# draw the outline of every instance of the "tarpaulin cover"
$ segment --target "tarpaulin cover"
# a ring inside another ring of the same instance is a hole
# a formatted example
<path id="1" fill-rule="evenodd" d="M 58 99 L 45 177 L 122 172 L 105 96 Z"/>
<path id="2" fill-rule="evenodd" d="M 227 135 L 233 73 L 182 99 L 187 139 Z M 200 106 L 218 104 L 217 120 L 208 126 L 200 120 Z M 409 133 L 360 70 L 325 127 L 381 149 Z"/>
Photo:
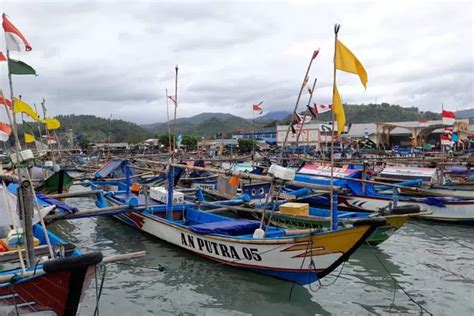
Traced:
<path id="1" fill-rule="evenodd" d="M 95 177 L 98 178 L 121 178 L 125 177 L 125 160 L 115 159 L 116 160 L 111 160 L 108 162 L 101 168 L 95 173 Z M 133 169 L 130 170 L 131 174 L 132 176 L 133 174 Z"/>
<path id="2" fill-rule="evenodd" d="M 50 205 L 55 205 L 56 207 L 57 208 L 65 212 L 70 213 L 74 213 L 78 211 L 78 209 L 77 208 L 66 204 L 58 200 L 47 196 L 37 192 L 36 195 L 38 199 L 42 200 Z"/>
<path id="3" fill-rule="evenodd" d="M 258 221 L 242 219 L 236 219 L 238 220 L 222 221 L 214 222 L 202 224 L 193 225 L 189 226 L 192 231 L 199 234 L 218 234 L 229 235 L 233 236 L 242 235 L 253 234 L 255 230 L 260 227 L 260 222 Z"/>

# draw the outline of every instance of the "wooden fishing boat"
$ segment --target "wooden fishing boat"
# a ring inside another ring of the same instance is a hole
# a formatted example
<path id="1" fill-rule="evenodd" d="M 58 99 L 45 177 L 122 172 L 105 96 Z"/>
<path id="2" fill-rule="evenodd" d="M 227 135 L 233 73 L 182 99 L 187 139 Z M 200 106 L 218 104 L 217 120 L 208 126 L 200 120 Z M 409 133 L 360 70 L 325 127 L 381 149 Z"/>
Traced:
<path id="1" fill-rule="evenodd" d="M 454 198 L 434 197 L 425 197 L 401 196 L 390 194 L 384 194 L 377 192 L 372 184 L 368 183 L 361 183 L 356 181 L 362 177 L 362 172 L 357 170 L 334 168 L 334 174 L 337 179 L 334 184 L 345 189 L 350 193 L 338 195 L 338 207 L 349 210 L 375 212 L 381 209 L 394 205 L 403 207 L 416 206 L 420 209 L 432 213 L 415 216 L 417 217 L 430 220 L 461 224 L 474 225 L 474 200 L 467 200 Z M 329 185 L 328 176 L 330 168 L 315 166 L 306 166 L 300 169 L 296 177 L 298 181 L 325 185 Z M 301 200 L 314 205 L 329 205 L 329 200 L 327 196 L 313 196 Z"/>
<path id="2" fill-rule="evenodd" d="M 64 257 L 41 262 L 25 271 L 18 267 L 18 250 L 0 252 L 0 262 L 3 267 L 10 265 L 17 266 L 0 272 L 0 315 L 34 314 L 49 315 L 76 315 L 81 301 L 93 278 L 96 264 L 102 261 L 102 253 L 96 252 L 82 255 L 73 245 L 68 244 L 52 233 L 48 232 L 49 239 L 53 247 L 63 247 L 65 255 Z M 36 255 L 48 255 L 44 231 L 38 223 L 33 230 L 34 235 L 40 242 L 35 249 Z"/>
<path id="3" fill-rule="evenodd" d="M 140 206 L 147 205 L 146 210 L 121 214 L 114 216 L 119 220 L 129 225 L 175 245 L 193 252 L 199 255 L 225 264 L 261 273 L 300 284 L 308 284 L 326 276 L 350 256 L 378 226 L 385 224 L 385 220 L 381 219 L 364 220 L 355 222 L 351 228 L 343 228 L 332 231 L 310 230 L 290 230 L 268 226 L 264 237 L 254 237 L 254 231 L 260 227 L 259 221 L 231 218 L 196 209 L 192 204 L 176 203 L 167 214 L 167 205 L 154 201 L 145 203 L 143 195 L 138 195 L 137 201 L 132 204 Z M 106 193 L 96 204 L 100 207 L 130 204 L 132 197 L 123 191 Z"/>
<path id="4" fill-rule="evenodd" d="M 60 170 L 55 172 L 41 183 L 37 188 L 37 191 L 46 194 L 54 194 L 59 193 L 68 192 L 73 183 L 74 179 L 64 170 Z"/>

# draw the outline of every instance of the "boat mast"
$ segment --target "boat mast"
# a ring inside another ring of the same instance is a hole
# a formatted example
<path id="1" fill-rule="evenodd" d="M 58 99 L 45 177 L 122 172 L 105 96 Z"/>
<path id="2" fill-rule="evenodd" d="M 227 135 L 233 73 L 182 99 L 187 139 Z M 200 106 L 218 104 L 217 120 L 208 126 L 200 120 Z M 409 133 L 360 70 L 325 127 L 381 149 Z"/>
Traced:
<path id="1" fill-rule="evenodd" d="M 334 128 L 335 122 L 334 101 L 334 97 L 336 90 L 336 63 L 337 39 L 340 26 L 339 24 L 335 24 L 334 29 L 335 36 L 334 45 L 333 71 L 333 99 L 331 132 L 331 154 L 330 183 L 330 214 L 331 212 L 330 221 L 330 229 L 333 230 L 334 228 L 334 220 L 333 220 L 335 216 L 334 211 L 334 186 L 333 188 L 334 180 Z M 339 125 L 338 128 L 339 130 Z"/>

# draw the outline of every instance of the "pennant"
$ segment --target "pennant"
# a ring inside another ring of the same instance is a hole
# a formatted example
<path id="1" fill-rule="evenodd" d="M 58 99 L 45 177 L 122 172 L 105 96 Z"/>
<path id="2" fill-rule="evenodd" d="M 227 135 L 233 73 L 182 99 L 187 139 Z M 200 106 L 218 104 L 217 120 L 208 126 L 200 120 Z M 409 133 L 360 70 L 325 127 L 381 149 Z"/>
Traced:
<path id="1" fill-rule="evenodd" d="M 37 75 L 36 70 L 27 64 L 21 61 L 15 60 L 10 58 L 8 61 L 10 73 L 16 75 Z"/>
<path id="2" fill-rule="evenodd" d="M 12 108 L 11 101 L 7 99 L 5 99 L 0 93 L 0 104 L 2 104 L 6 106 L 10 109 Z"/>
<path id="3" fill-rule="evenodd" d="M 314 111 L 318 114 L 319 114 L 327 112 L 331 110 L 331 105 L 326 105 L 314 103 Z"/>
<path id="4" fill-rule="evenodd" d="M 338 91 L 337 86 L 334 86 L 333 97 L 333 110 L 335 114 L 336 118 L 337 124 L 338 133 L 341 134 L 344 130 L 346 119 L 344 109 L 342 103 L 341 98 Z"/>
<path id="5" fill-rule="evenodd" d="M 14 51 L 31 51 L 32 48 L 26 39 L 23 35 L 8 19 L 5 13 L 3 15 L 3 21 L 2 25 L 5 32 L 6 46 L 7 50 Z"/>
<path id="6" fill-rule="evenodd" d="M 253 111 L 256 112 L 260 112 L 257 114 L 261 115 L 263 113 L 263 109 L 262 108 L 263 101 L 261 101 L 261 102 L 257 104 L 253 104 Z"/>
<path id="7" fill-rule="evenodd" d="M 25 142 L 26 143 L 31 143 L 35 142 L 35 138 L 34 135 L 30 134 L 29 134 L 25 132 L 24 136 Z"/>
<path id="8" fill-rule="evenodd" d="M 319 50 L 320 49 L 316 50 L 313 52 L 312 59 L 313 60 L 317 57 L 319 53 Z"/>
<path id="9" fill-rule="evenodd" d="M 0 51 L 0 62 L 7 61 L 7 60 L 3 53 Z"/>
<path id="10" fill-rule="evenodd" d="M 47 142 L 49 144 L 56 144 L 57 142 L 57 138 L 54 136 L 52 135 L 48 137 Z"/>
<path id="11" fill-rule="evenodd" d="M 0 141 L 6 142 L 7 140 L 8 142 L 9 136 L 10 136 L 12 132 L 12 128 L 8 125 L 4 123 L 0 122 Z"/>
<path id="12" fill-rule="evenodd" d="M 355 74 L 358 74 L 361 81 L 365 89 L 367 84 L 368 80 L 367 73 L 363 66 L 360 62 L 351 51 L 338 40 L 337 39 L 336 46 L 336 52 L 335 61 L 336 69 Z"/>
<path id="13" fill-rule="evenodd" d="M 58 120 L 54 118 L 46 118 L 42 121 L 45 125 L 46 124 L 48 130 L 54 130 L 60 128 L 61 125 L 59 120 Z"/>
<path id="14" fill-rule="evenodd" d="M 36 112 L 32 109 L 30 105 L 29 105 L 25 102 L 15 97 L 14 98 L 14 113 L 24 113 L 26 114 L 36 121 L 41 122 L 41 120 Z"/>
<path id="15" fill-rule="evenodd" d="M 429 126 L 428 121 L 424 119 L 419 119 L 419 126 L 421 127 L 425 127 Z"/>
<path id="16" fill-rule="evenodd" d="M 442 124 L 445 125 L 453 125 L 456 117 L 455 112 L 442 110 Z"/>
<path id="17" fill-rule="evenodd" d="M 176 102 L 176 100 L 174 96 L 168 96 L 169 99 L 173 102 L 175 106 L 177 105 Z"/>

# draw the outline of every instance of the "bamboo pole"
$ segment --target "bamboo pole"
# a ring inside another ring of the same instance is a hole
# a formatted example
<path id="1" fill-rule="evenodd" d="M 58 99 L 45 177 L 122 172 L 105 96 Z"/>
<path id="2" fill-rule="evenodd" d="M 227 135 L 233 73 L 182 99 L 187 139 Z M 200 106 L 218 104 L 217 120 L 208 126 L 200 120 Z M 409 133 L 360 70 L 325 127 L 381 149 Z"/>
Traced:
<path id="1" fill-rule="evenodd" d="M 303 117 L 303 122 L 301 122 L 301 125 L 298 131 L 296 138 L 296 142 L 295 146 L 298 147 L 299 141 L 300 136 L 304 126 L 306 117 L 307 117 L 307 110 L 306 110 Z M 309 107 L 311 104 L 312 99 L 314 92 L 315 86 L 317 82 L 317 78 L 315 78 L 313 84 L 311 92 L 308 103 Z"/>

